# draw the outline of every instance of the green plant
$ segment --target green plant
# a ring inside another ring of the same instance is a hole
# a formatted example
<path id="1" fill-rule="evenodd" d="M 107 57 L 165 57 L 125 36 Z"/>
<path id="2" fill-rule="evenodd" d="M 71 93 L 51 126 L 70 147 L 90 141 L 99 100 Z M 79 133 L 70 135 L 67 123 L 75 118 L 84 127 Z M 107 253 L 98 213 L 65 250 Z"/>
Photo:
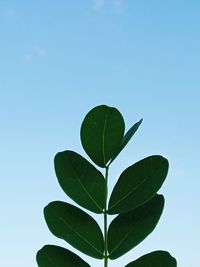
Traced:
<path id="1" fill-rule="evenodd" d="M 109 202 L 107 196 L 108 190 L 107 186 L 109 170 L 111 164 L 133 136 L 141 124 L 142 120 L 133 125 L 124 136 L 125 126 L 124 120 L 121 114 L 117 109 L 105 105 L 101 105 L 94 108 L 87 114 L 83 121 L 81 128 L 81 140 L 83 148 L 92 161 L 99 167 L 105 169 L 105 176 L 87 160 L 75 152 L 68 150 L 57 154 L 54 161 L 56 174 L 59 184 L 67 195 L 78 204 L 84 208 L 98 214 L 102 214 L 104 219 L 104 235 L 95 220 L 84 211 L 70 204 L 59 201 L 50 202 L 44 209 L 44 216 L 49 229 L 54 235 L 66 241 L 75 248 L 84 253 L 92 257 L 99 259 L 103 259 L 104 267 L 108 267 L 108 259 L 114 260 L 121 256 L 136 246 L 142 241 L 153 231 L 157 224 L 162 213 L 164 205 L 164 196 L 157 194 L 166 177 L 168 170 L 168 160 L 159 155 L 150 156 L 132 165 L 122 172 L 111 194 Z M 39 267 L 91 267 L 87 263 L 78 256 L 66 249 L 57 246 L 47 245 L 38 251 L 36 258 Z M 125 266 L 128 267 L 177 267 L 176 261 L 168 252 L 162 251 L 156 251 L 143 256 Z M 108 227 L 107 219 L 109 215 L 118 214 Z"/>

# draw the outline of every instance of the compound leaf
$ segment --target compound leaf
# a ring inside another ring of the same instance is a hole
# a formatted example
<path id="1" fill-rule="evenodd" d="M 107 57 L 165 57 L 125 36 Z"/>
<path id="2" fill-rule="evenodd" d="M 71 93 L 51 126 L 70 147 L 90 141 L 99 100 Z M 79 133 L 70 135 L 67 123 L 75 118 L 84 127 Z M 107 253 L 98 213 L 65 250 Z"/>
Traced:
<path id="1" fill-rule="evenodd" d="M 105 167 L 108 162 L 113 156 L 119 148 L 123 138 L 125 126 L 124 120 L 120 112 L 115 108 L 104 105 L 100 105 L 92 109 L 85 117 L 81 126 L 81 139 L 82 145 L 85 151 L 88 155 L 97 165 L 101 167 Z"/>
<path id="2" fill-rule="evenodd" d="M 77 249 L 86 254 L 94 258 L 103 259 L 104 245 L 103 235 L 99 226 L 95 220 L 90 216 L 86 213 L 78 208 L 70 204 L 63 202 L 59 201 L 55 201 L 48 204 L 44 209 L 44 214 L 46 222 L 50 231 L 57 237 L 63 239 Z"/>
<path id="3" fill-rule="evenodd" d="M 98 213 L 103 213 L 106 185 L 105 180 L 101 172 L 98 170 L 89 162 L 84 158 L 78 154 L 72 151 L 65 151 L 63 152 L 59 152 L 55 157 L 54 161 L 56 174 L 60 185 L 66 194 L 76 202 L 76 203 L 89 210 Z"/>
<path id="4" fill-rule="evenodd" d="M 90 265 L 88 264 L 78 256 L 70 251 L 64 248 L 58 246 L 50 245 L 46 245 L 41 249 L 39 250 L 36 256 L 37 263 L 39 267 L 90 267 Z"/>
<path id="5" fill-rule="evenodd" d="M 122 214 L 118 215 L 111 223 L 108 230 L 108 243 L 109 259 L 115 259 L 121 256 L 137 245 L 147 237 L 153 230 L 156 226 L 162 213 L 164 205 L 164 197 L 161 195 L 155 195 L 152 199 L 143 205 L 132 211 Z"/>
<path id="6" fill-rule="evenodd" d="M 170 255 L 171 254 L 165 251 L 155 251 L 150 253 L 149 253 L 132 262 L 125 266 L 126 267 L 165 267 L 176 267 L 177 265 L 176 259 Z"/>
<path id="7" fill-rule="evenodd" d="M 153 197 L 162 185 L 167 175 L 168 171 L 168 161 L 163 157 L 158 155 L 154 155 L 146 158 L 134 164 L 126 169 L 120 176 L 114 188 L 109 202 L 108 211 L 109 214 L 114 214 L 127 212 L 136 208 L 143 204 Z"/>
<path id="8" fill-rule="evenodd" d="M 112 158 L 109 164 L 111 164 L 112 160 L 113 162 L 114 160 L 120 153 L 124 148 L 133 136 L 135 134 L 143 120 L 142 118 L 141 120 L 134 124 L 127 132 L 124 136 L 122 140 L 122 142 L 118 150 Z"/>

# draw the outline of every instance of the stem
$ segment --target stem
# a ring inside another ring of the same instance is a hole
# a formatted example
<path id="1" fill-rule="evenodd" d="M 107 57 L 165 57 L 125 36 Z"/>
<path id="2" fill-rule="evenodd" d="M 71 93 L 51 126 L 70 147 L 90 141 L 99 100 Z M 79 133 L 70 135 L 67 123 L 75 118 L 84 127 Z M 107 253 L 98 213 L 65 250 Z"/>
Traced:
<path id="1" fill-rule="evenodd" d="M 107 190 L 108 182 L 108 172 L 109 168 L 107 165 L 106 170 L 105 176 L 106 186 L 105 198 L 104 209 L 104 249 L 105 247 L 104 256 L 104 267 L 108 267 L 108 248 L 107 231 L 107 194 L 108 188 Z"/>

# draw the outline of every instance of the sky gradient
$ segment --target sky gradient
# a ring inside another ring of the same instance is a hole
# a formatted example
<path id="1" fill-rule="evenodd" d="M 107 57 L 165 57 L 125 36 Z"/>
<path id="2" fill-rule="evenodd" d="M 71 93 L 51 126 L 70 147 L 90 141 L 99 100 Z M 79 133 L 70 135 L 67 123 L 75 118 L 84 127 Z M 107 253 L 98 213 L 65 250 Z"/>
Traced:
<path id="1" fill-rule="evenodd" d="M 4 267 L 36 267 L 35 254 L 45 244 L 61 245 L 75 252 L 94 267 L 103 267 L 103 262 L 87 257 L 52 235 L 47 228 L 43 216 L 43 207 L 53 200 L 61 200 L 72 203 L 59 186 L 54 172 L 53 161 L 54 155 L 59 151 L 70 149 L 86 156 L 81 146 L 79 134 L 81 122 L 88 111 L 96 105 L 105 104 L 118 108 L 124 116 L 127 129 L 143 117 L 143 122 L 137 133 L 113 164 L 109 179 L 110 192 L 122 170 L 137 161 L 149 155 L 160 154 L 166 157 L 170 164 L 169 174 L 160 192 L 164 194 L 166 200 L 163 214 L 154 232 L 137 247 L 117 260 L 109 262 L 109 267 L 124 266 L 129 262 L 144 254 L 158 249 L 167 250 L 176 258 L 180 267 L 197 266 L 199 262 L 200 222 L 200 184 L 199 173 L 200 145 L 199 141 L 200 131 L 199 119 L 200 115 L 200 77 L 199 73 L 200 63 L 200 1 L 117 0 L 51 1 L 43 0 L 27 1 L 1 0 L 0 7 L 0 114 L 1 119 L 0 146 L 1 175 L 0 182 L 0 201 L 1 221 L 0 225 L 1 249 L 0 265 Z M 101 216 L 95 216 L 100 225 L 102 221 Z"/>

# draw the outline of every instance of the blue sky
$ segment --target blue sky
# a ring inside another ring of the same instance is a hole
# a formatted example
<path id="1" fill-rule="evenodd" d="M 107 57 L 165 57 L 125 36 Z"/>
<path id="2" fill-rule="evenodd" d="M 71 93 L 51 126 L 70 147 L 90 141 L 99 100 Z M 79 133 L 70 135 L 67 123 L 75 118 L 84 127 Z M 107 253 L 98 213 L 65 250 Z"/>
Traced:
<path id="1" fill-rule="evenodd" d="M 104 263 L 92 259 L 76 251 L 63 241 L 53 237 L 47 228 L 43 218 L 43 207 L 52 200 L 71 201 L 64 194 L 58 185 L 53 168 L 53 157 L 59 150 L 72 149 L 85 156 L 80 143 L 79 133 L 80 125 L 86 113 L 94 106 L 104 104 L 117 107 L 125 118 L 127 129 L 140 118 L 144 119 L 139 131 L 113 165 L 110 174 L 110 189 L 113 186 L 122 170 L 136 161 L 153 154 L 160 154 L 169 159 L 170 169 L 168 177 L 160 193 L 165 194 L 166 202 L 164 212 L 156 230 L 136 248 L 115 262 L 110 261 L 109 266 L 123 266 L 145 253 L 159 249 L 166 249 L 177 258 L 179 267 L 197 266 L 199 261 L 200 223 L 199 207 L 200 197 L 199 165 L 200 151 L 199 141 L 200 131 L 199 120 L 200 78 L 199 74 L 200 60 L 200 1 L 117 0 L 51 1 L 43 0 L 27 1 L 1 0 L 0 7 L 0 113 L 1 120 L 0 145 L 1 177 L 0 181 L 1 241 L 1 267 L 36 267 L 35 254 L 43 245 L 48 243 L 65 246 L 80 255 L 93 266 L 100 267 Z M 97 221 L 101 224 L 101 217 L 97 216 Z"/>

